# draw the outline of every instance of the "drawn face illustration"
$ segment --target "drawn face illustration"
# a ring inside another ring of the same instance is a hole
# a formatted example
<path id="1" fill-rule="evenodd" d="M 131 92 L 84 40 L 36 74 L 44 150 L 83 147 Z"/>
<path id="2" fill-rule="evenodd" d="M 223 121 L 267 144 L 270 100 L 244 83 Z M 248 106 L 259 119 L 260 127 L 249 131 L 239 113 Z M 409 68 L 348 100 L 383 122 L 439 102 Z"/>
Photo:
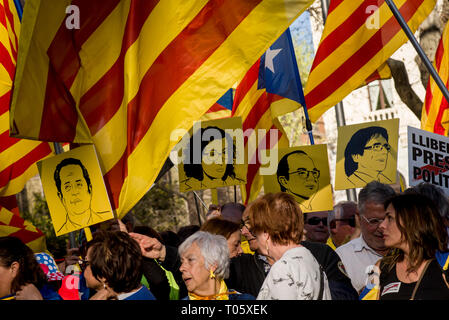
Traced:
<path id="1" fill-rule="evenodd" d="M 202 167 L 205 174 L 211 178 L 221 178 L 224 176 L 226 169 L 226 154 L 227 154 L 225 142 L 226 138 L 219 140 L 214 140 L 207 145 L 203 150 L 202 163 Z"/>
<path id="2" fill-rule="evenodd" d="M 287 191 L 304 199 L 308 199 L 318 191 L 318 180 L 321 172 L 316 168 L 314 163 L 310 157 L 304 154 L 296 153 L 288 156 L 289 179 L 283 176 L 279 177 L 278 181 Z"/>
<path id="3" fill-rule="evenodd" d="M 367 142 L 365 146 L 363 155 L 353 155 L 354 162 L 358 163 L 358 170 L 362 171 L 367 169 L 379 171 L 382 171 L 386 168 L 389 150 L 391 148 L 385 138 L 381 136 L 375 136 Z"/>
<path id="4" fill-rule="evenodd" d="M 66 209 L 69 213 L 77 215 L 82 214 L 87 211 L 90 207 L 91 199 L 91 194 L 89 193 L 87 184 L 82 171 L 81 167 L 77 165 L 68 165 L 64 167 L 60 170 L 61 185 L 62 201 Z"/>

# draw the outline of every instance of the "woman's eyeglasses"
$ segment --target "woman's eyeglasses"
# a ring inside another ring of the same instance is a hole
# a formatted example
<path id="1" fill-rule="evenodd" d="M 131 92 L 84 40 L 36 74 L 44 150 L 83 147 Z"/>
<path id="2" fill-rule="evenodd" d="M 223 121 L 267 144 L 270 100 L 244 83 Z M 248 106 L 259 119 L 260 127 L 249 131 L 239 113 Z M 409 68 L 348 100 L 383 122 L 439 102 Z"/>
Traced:
<path id="1" fill-rule="evenodd" d="M 80 259 L 78 260 L 78 264 L 83 272 L 87 267 L 88 265 L 89 267 L 90 262 L 88 260 Z"/>
<path id="2" fill-rule="evenodd" d="M 256 238 L 255 234 L 252 232 L 250 227 L 248 226 L 246 221 L 242 220 L 241 219 L 240 225 L 240 229 L 242 232 L 243 228 L 246 228 L 251 235 L 252 236 L 255 238 Z"/>

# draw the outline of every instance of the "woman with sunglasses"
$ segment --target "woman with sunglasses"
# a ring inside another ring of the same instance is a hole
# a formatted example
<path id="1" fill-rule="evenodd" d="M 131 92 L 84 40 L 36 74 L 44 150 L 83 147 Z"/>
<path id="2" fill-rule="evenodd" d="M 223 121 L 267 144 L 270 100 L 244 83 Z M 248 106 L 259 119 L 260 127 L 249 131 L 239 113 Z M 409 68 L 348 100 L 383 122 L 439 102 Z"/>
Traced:
<path id="1" fill-rule="evenodd" d="M 301 210 L 292 195 L 281 192 L 276 194 L 267 194 L 251 203 L 246 210 L 249 217 L 249 228 L 257 243 L 260 253 L 275 261 L 266 277 L 258 295 L 257 300 L 330 300 L 331 296 L 326 275 L 312 253 L 300 243 L 302 238 L 304 223 Z"/>
<path id="2" fill-rule="evenodd" d="M 426 197 L 414 192 L 408 192 L 394 197 L 385 202 L 386 216 L 380 227 L 383 232 L 386 247 L 391 248 L 388 254 L 376 264 L 380 273 L 378 300 L 449 300 L 449 289 L 446 277 L 436 257 L 437 253 L 445 252 L 447 248 L 448 237 L 441 217 L 434 203 Z"/>
<path id="3" fill-rule="evenodd" d="M 90 300 L 108 300 L 112 299 L 123 300 L 156 300 L 154 296 L 141 282 L 143 273 L 142 264 L 142 257 L 139 244 L 126 233 L 121 231 L 102 231 L 94 234 L 94 239 L 87 243 L 87 253 L 85 259 L 78 261 L 83 270 L 83 274 L 86 280 L 87 287 L 95 291 Z"/>

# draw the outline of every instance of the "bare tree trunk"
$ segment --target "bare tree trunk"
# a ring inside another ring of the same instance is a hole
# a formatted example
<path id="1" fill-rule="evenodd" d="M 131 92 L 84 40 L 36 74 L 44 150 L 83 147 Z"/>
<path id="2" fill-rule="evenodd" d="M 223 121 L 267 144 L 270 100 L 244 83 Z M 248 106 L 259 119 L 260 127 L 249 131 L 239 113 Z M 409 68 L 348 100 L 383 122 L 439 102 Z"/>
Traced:
<path id="1" fill-rule="evenodd" d="M 418 96 L 414 91 L 411 86 L 405 66 L 402 61 L 396 60 L 389 58 L 387 62 L 391 70 L 391 73 L 394 80 L 396 90 L 398 94 L 401 99 L 419 119 L 421 118 L 422 102 Z"/>
<path id="2" fill-rule="evenodd" d="M 442 6 L 440 11 L 436 9 L 431 13 L 427 19 L 423 22 L 418 30 L 419 32 L 419 40 L 420 44 L 430 61 L 434 60 L 436 51 L 438 47 L 444 28 L 449 18 L 449 1 L 445 0 Z M 427 87 L 427 83 L 429 79 L 430 74 L 418 55 L 415 60 L 420 70 L 421 76 L 421 81 L 425 89 Z"/>

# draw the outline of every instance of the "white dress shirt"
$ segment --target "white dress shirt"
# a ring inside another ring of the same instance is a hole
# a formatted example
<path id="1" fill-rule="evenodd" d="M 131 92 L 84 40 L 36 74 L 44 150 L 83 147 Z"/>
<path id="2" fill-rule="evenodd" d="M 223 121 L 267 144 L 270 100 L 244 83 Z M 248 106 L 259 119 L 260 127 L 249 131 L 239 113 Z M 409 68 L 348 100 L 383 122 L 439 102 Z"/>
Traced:
<path id="1" fill-rule="evenodd" d="M 383 257 L 383 256 L 378 253 L 368 246 L 364 240 L 362 234 L 361 236 L 337 248 L 336 251 L 340 258 L 348 275 L 351 280 L 353 286 L 358 292 L 365 287 L 367 278 L 367 267 L 374 265 L 377 261 Z"/>

